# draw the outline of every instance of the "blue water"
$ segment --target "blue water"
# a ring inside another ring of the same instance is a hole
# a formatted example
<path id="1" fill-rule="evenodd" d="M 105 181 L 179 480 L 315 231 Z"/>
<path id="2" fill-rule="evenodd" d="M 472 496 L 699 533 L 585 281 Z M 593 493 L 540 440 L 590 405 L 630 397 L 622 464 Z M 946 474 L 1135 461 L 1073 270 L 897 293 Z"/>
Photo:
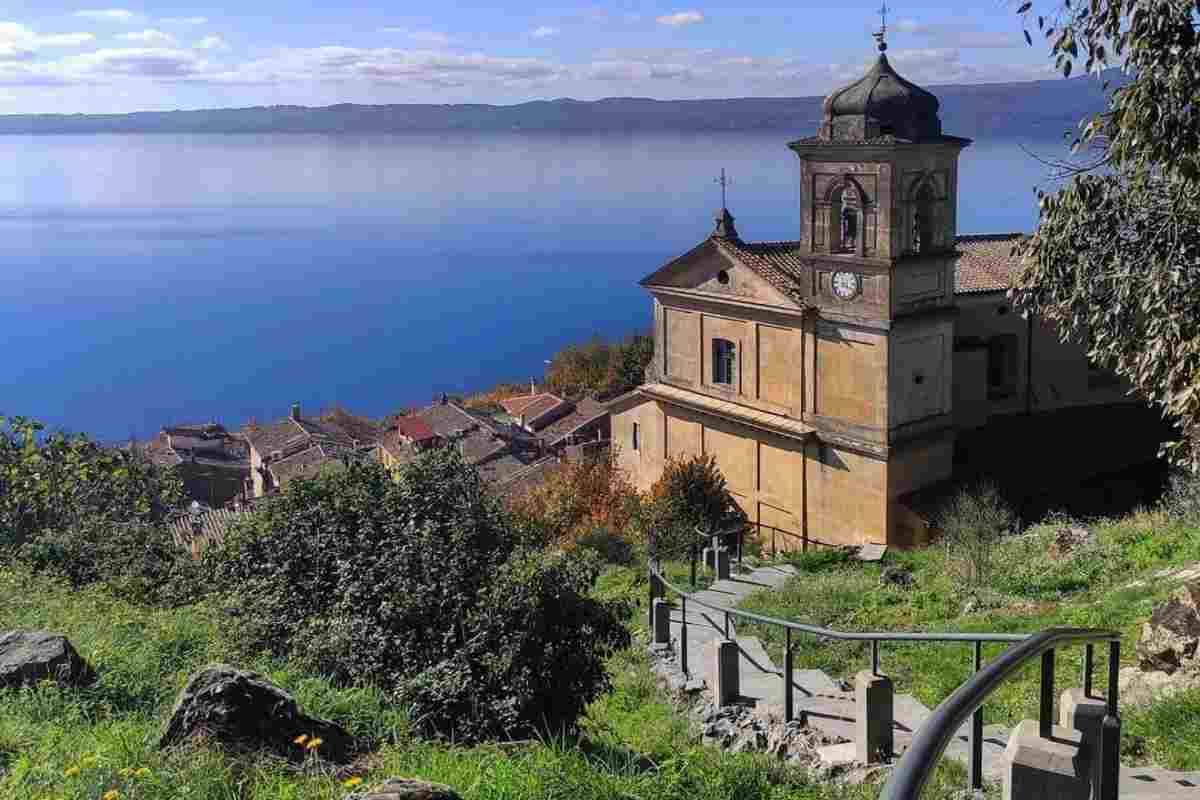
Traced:
<path id="1" fill-rule="evenodd" d="M 334 403 L 374 416 L 428 401 L 436 392 L 474 391 L 500 380 L 541 376 L 544 361 L 562 346 L 594 336 L 619 337 L 649 326 L 650 302 L 636 281 L 707 236 L 720 194 L 712 179 L 724 166 L 733 178 L 728 200 L 743 239 L 786 240 L 798 235 L 797 161 L 780 133 L 549 136 L 478 134 L 435 136 L 96 136 L 0 137 L 0 414 L 23 414 L 107 440 L 152 433 L 165 423 L 216 419 L 230 426 L 280 416 L 294 400 L 315 411 Z M 1014 141 L 979 140 L 960 159 L 959 232 L 1029 231 L 1037 221 L 1032 191 L 1045 170 Z M 1058 146 L 1050 141 L 1033 147 L 1052 154 Z"/>

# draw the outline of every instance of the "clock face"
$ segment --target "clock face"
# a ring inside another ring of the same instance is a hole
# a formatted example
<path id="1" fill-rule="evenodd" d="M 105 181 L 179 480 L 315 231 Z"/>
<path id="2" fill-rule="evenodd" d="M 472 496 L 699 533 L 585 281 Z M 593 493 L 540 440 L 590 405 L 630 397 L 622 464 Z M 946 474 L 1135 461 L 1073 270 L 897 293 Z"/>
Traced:
<path id="1" fill-rule="evenodd" d="M 832 286 L 834 294 L 841 299 L 847 300 L 853 298 L 859 292 L 859 278 L 855 273 L 849 272 L 835 272 L 832 277 Z"/>

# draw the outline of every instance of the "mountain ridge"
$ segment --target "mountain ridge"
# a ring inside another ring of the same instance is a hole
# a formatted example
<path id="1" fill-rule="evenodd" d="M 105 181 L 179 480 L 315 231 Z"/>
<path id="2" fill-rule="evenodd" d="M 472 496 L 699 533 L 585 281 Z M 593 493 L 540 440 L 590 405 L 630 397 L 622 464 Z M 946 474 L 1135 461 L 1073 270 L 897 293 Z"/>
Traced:
<path id="1" fill-rule="evenodd" d="M 799 96 L 668 100 L 632 97 L 612 97 L 586 101 L 564 97 L 504 105 L 480 103 L 444 104 L 369 104 L 341 103 L 324 106 L 282 105 L 99 114 L 0 114 L 0 134 L 123 133 L 407 133 L 460 131 L 579 132 L 792 130 L 798 133 L 814 131 L 821 115 L 822 96 Z M 981 84 L 946 84 L 930 87 L 939 96 L 944 130 L 961 136 L 1030 134 L 1055 125 L 1063 133 L 1084 117 L 1105 109 L 1105 91 L 1093 75 L 1067 79 Z"/>

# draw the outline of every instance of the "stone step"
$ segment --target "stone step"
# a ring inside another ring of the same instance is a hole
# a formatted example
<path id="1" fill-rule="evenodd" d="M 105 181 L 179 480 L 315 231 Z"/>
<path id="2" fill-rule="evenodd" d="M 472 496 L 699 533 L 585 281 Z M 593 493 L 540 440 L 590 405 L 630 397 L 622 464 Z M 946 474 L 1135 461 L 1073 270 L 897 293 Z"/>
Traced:
<path id="1" fill-rule="evenodd" d="M 1175 772 L 1156 767 L 1121 767 L 1118 793 L 1121 798 L 1138 798 L 1172 800 L 1186 798 L 1193 800 L 1200 797 L 1200 772 Z"/>

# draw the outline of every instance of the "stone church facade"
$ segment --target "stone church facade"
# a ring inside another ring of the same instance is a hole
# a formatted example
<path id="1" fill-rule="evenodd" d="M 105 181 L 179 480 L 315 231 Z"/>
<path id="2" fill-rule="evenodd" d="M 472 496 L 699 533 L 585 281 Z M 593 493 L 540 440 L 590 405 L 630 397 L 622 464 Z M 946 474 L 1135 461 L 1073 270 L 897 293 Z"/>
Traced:
<path id="1" fill-rule="evenodd" d="M 753 244 L 740 239 L 730 212 L 722 208 L 710 237 L 641 281 L 654 299 L 655 354 L 644 385 L 612 406 L 612 438 L 619 462 L 643 490 L 658 478 L 667 459 L 712 454 L 750 521 L 788 532 L 788 546 L 799 546 L 800 537 L 827 543 L 921 544 L 929 527 L 905 502 L 910 494 L 953 477 L 955 435 L 1003 414 L 1129 401 L 1127 387 L 1089 367 L 1082 347 L 1060 343 L 1053 330 L 1010 309 L 1004 293 L 1015 264 L 1008 254 L 1020 235 L 956 236 L 958 160 L 971 141 L 942 133 L 936 97 L 897 75 L 880 48 L 878 61 L 862 79 L 828 96 L 818 135 L 790 143 L 799 160 L 800 233 L 798 241 Z"/>

